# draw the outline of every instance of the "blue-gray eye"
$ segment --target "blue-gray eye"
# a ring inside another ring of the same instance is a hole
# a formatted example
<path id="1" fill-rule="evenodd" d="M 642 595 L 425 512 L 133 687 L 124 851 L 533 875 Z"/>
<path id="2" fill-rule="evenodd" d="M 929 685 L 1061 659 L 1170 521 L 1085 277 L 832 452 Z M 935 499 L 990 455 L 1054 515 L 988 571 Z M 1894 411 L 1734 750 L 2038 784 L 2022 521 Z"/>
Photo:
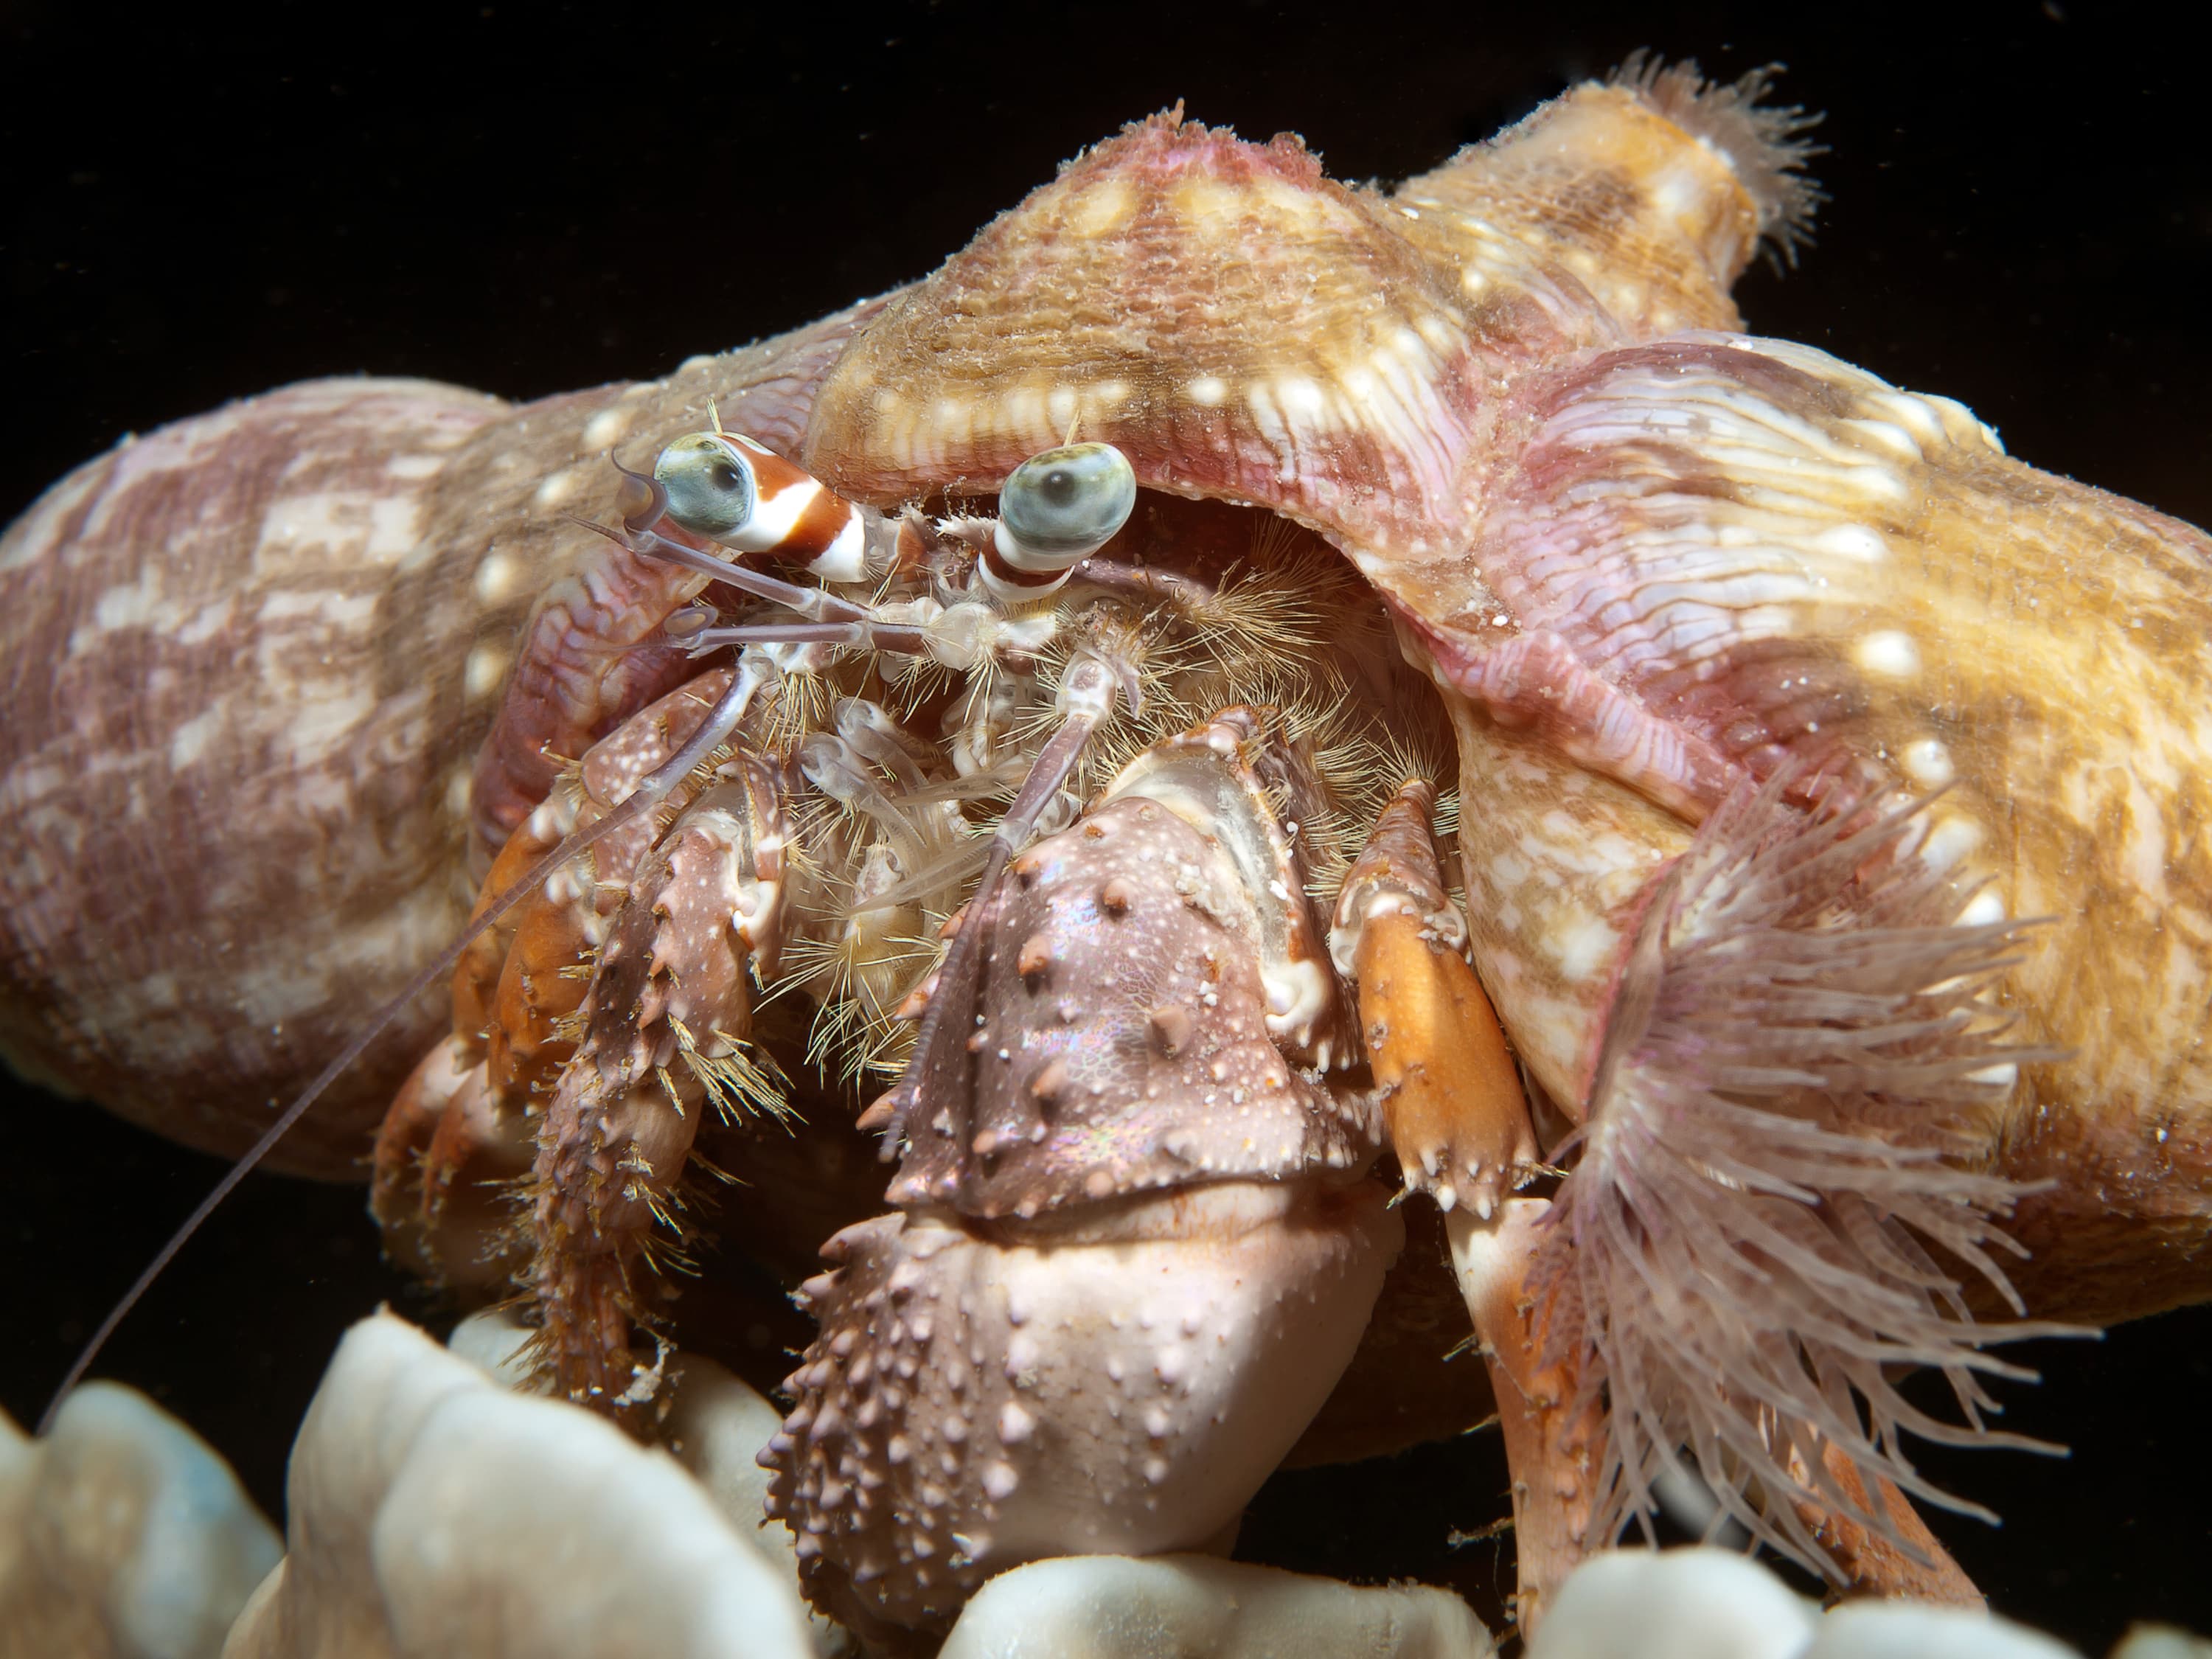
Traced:
<path id="1" fill-rule="evenodd" d="M 1066 569 L 1104 544 L 1127 522 L 1135 504 L 1136 480 L 1129 460 L 1114 446 L 1096 442 L 1071 445 L 1043 452 L 1024 463 L 1006 480 L 1000 498 L 1000 532 L 996 539 L 1000 555 L 1017 569 L 1039 572 Z"/>
<path id="2" fill-rule="evenodd" d="M 697 433 L 676 440 L 663 449 L 656 461 L 653 476 L 668 494 L 668 516 L 685 530 L 720 542 L 734 535 L 753 517 L 757 487 L 751 465 L 734 443 L 718 433 Z"/>

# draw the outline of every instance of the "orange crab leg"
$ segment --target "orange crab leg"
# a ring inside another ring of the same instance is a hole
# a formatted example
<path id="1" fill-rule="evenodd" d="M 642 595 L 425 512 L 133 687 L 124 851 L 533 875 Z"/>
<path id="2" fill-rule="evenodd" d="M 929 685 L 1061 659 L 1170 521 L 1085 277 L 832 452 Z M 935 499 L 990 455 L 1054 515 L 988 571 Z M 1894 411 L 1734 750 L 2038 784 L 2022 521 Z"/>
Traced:
<path id="1" fill-rule="evenodd" d="M 1386 1127 L 1409 1190 L 1428 1190 L 1448 1212 L 1462 1201 L 1485 1219 L 1535 1164 L 1537 1151 L 1516 1066 L 1486 994 L 1464 957 L 1467 927 L 1445 888 L 1430 825 L 1436 799 L 1433 785 L 1416 778 L 1405 783 L 1382 813 L 1340 893 L 1329 940 L 1333 957 L 1357 987 L 1360 1019 Z"/>
<path id="2" fill-rule="evenodd" d="M 1550 1204 L 1504 1196 L 1536 1163 L 1535 1144 L 1517 1069 L 1486 994 L 1463 956 L 1465 926 L 1444 890 L 1430 827 L 1434 789 L 1414 780 L 1385 809 L 1340 895 L 1330 939 L 1333 955 L 1357 985 L 1361 1024 L 1386 1127 L 1410 1189 L 1429 1190 L 1443 1208 L 1459 1281 L 1489 1370 L 1512 1474 L 1519 1574 L 1518 1618 L 1524 1634 L 1533 1630 L 1562 1579 L 1591 1547 L 1603 1544 L 1590 1534 L 1607 1432 L 1603 1393 L 1582 1371 L 1584 1350 L 1570 1325 L 1578 1311 L 1533 1274 Z M 1980 1595 L 1891 1482 L 1870 1498 L 1849 1457 L 1832 1449 L 1819 1482 L 1797 1473 L 1802 1489 L 1832 1489 L 1850 1506 L 1890 1522 L 1888 1533 L 1807 1499 L 1798 1505 L 1853 1591 L 1981 1606 Z"/>
<path id="3" fill-rule="evenodd" d="M 1860 1510 L 1875 1516 L 1886 1511 L 1899 1537 L 1892 1539 L 1849 1516 L 1801 1498 L 1796 1506 L 1837 1567 L 1848 1577 L 1850 1593 L 1911 1599 L 1986 1611 L 1986 1598 L 1930 1531 L 1903 1492 L 1886 1477 L 1877 1477 L 1878 1495 L 1869 1495 L 1856 1461 L 1832 1443 L 1826 1448 L 1823 1462 L 1826 1475 Z M 1811 1485 L 1794 1465 L 1802 1484 Z"/>
<path id="4" fill-rule="evenodd" d="M 1535 1152 L 1513 1060 L 1480 987 L 1468 965 L 1409 913 L 1373 917 L 1364 932 L 1355 965 L 1370 1062 L 1392 1143 L 1407 1165 L 1408 1185 L 1427 1184 L 1447 1209 L 1463 1200 L 1486 1218 L 1516 1170 L 1532 1164 Z"/>
<path id="5" fill-rule="evenodd" d="M 1580 1346 L 1558 1343 L 1551 1327 L 1563 1311 L 1554 1299 L 1532 1297 L 1525 1281 L 1550 1204 L 1546 1200 L 1509 1200 L 1493 1219 L 1486 1223 L 1462 1210 L 1446 1218 L 1454 1262 L 1492 1381 L 1511 1475 L 1519 1589 L 1516 1601 L 1517 1624 L 1524 1638 L 1534 1632 L 1561 1582 L 1585 1553 L 1606 1431 L 1601 1404 L 1562 1353 L 1579 1357 Z"/>
<path id="6" fill-rule="evenodd" d="M 1436 791 L 1425 780 L 1412 780 L 1385 808 L 1340 894 L 1331 936 L 1332 953 L 1354 980 L 1367 1050 L 1388 1133 L 1410 1189 L 1429 1190 L 1444 1210 L 1461 1284 L 1490 1375 L 1512 1474 L 1522 1631 L 1532 1630 L 1553 1589 L 1583 1553 L 1604 1431 L 1602 1412 L 1556 1352 L 1577 1352 L 1549 1340 L 1554 1307 L 1529 1295 L 1524 1280 L 1547 1203 L 1504 1196 L 1536 1164 L 1537 1149 L 1519 1074 L 1487 996 L 1465 958 L 1466 925 L 1445 890 L 1431 827 Z"/>
<path id="7" fill-rule="evenodd" d="M 386 1253 L 413 1271 L 434 1279 L 441 1276 L 440 1254 L 422 1218 L 421 1164 L 458 1091 L 473 1072 L 470 1044 L 450 1034 L 428 1051 L 399 1091 L 381 1121 L 374 1148 L 369 1208 L 382 1233 Z"/>

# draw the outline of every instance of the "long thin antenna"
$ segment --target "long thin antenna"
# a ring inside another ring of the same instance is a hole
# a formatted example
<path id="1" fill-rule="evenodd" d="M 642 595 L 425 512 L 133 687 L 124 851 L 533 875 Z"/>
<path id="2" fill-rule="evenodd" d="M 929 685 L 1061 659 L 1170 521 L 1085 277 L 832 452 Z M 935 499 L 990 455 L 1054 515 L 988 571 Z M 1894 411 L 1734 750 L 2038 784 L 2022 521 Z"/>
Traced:
<path id="1" fill-rule="evenodd" d="M 332 1084 L 417 997 L 453 970 L 464 952 L 555 872 L 615 830 L 653 808 L 734 732 L 770 672 L 763 659 L 750 654 L 740 661 L 731 684 L 690 738 L 606 815 L 567 837 L 488 905 L 442 953 L 418 974 L 334 1057 L 187 1217 L 112 1310 L 76 1357 L 38 1421 L 37 1434 L 47 1434 L 63 1401 L 100 1355 L 108 1340 L 197 1231 Z"/>

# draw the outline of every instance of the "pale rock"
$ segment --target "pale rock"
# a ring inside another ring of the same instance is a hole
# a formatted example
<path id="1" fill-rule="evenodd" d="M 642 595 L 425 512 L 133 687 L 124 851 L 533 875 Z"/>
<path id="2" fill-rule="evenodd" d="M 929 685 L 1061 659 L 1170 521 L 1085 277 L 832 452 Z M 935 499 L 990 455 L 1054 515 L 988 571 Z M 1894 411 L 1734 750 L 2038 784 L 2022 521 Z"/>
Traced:
<path id="1" fill-rule="evenodd" d="M 2212 1659 L 2212 1641 L 2171 1626 L 2140 1623 L 2131 1626 L 2109 1656 L 2109 1659 Z"/>
<path id="2" fill-rule="evenodd" d="M 1462 1601 L 1445 1591 L 1411 1584 L 1363 1589 L 1331 1579 L 1194 1555 L 1166 1555 L 1140 1559 L 1115 1556 L 1059 1558 L 1024 1565 L 991 1580 L 963 1610 L 938 1659 L 1148 1659 L 1156 1655 L 1202 1655 L 1209 1659 L 1480 1659 L 1495 1652 L 1492 1637 Z"/>
<path id="3" fill-rule="evenodd" d="M 461 1320 L 447 1339 L 449 1351 L 483 1370 L 504 1388 L 515 1392 L 534 1392 L 532 1367 L 525 1352 L 532 1333 L 506 1308 L 495 1307 L 474 1313 Z"/>
<path id="4" fill-rule="evenodd" d="M 757 1453 L 781 1425 L 782 1413 L 773 1404 L 716 1362 L 670 1351 L 664 1388 L 668 1409 L 657 1431 L 665 1449 L 696 1480 L 744 1540 L 754 1547 L 799 1595 L 799 1571 L 795 1541 L 784 1522 L 767 1519 L 764 1501 L 770 1476 L 757 1462 Z M 449 1339 L 448 1348 L 489 1372 L 503 1387 L 520 1391 L 533 1388 L 532 1368 L 524 1351 L 532 1334 L 506 1310 L 492 1308 L 462 1320 Z M 817 1654 L 830 1659 L 856 1651 L 853 1638 L 842 1626 L 809 1610 L 808 1621 Z"/>
<path id="5" fill-rule="evenodd" d="M 1710 1547 L 1663 1552 L 1624 1548 L 1592 1557 L 1566 1577 L 1548 1613 L 1527 1646 L 1527 1659 L 1799 1659 L 1820 1626 L 1816 1610 L 1770 1572 L 1741 1555 Z"/>
<path id="6" fill-rule="evenodd" d="M 675 1462 L 574 1406 L 509 1393 L 402 1321 L 382 1313 L 356 1324 L 343 1340 L 295 1443 L 289 1479 L 289 1553 L 255 1593 L 222 1650 L 226 1659 L 589 1659 L 633 1653 L 668 1659 L 738 1653 L 763 1659 L 811 1659 L 816 1649 L 797 1596 Z"/>
<path id="7" fill-rule="evenodd" d="M 277 1558 L 280 1542 L 221 1458 L 183 1425 L 133 1389 L 94 1382 L 72 1392 L 45 1439 L 31 1441 L 0 1413 L 0 1655 L 10 1659 L 213 1659 L 237 1610 Z"/>
<path id="8" fill-rule="evenodd" d="M 1921 1603 L 1857 1601 L 1838 1607 L 1823 1618 L 1818 1635 L 1800 1659 L 2080 1659 L 2075 1650 L 2047 1636 L 1985 1613 Z"/>
<path id="9" fill-rule="evenodd" d="M 1593 1557 L 1568 1576 L 1550 1613 L 1528 1644 L 1526 1659 L 2080 1659 L 2075 1650 L 2047 1636 L 1983 1613 L 1907 1601 L 1852 1601 L 1823 1614 L 1768 1571 L 1742 1555 L 1710 1547 L 1668 1550 L 1622 1549 Z M 2188 1650 L 2149 1648 L 2124 1659 L 2188 1659 Z"/>

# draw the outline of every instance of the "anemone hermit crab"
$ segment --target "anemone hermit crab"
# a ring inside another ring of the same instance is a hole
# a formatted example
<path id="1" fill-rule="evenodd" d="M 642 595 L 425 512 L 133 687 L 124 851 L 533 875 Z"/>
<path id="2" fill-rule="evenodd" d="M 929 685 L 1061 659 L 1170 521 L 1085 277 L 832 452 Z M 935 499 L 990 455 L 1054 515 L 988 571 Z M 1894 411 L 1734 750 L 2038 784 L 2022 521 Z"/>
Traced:
<path id="1" fill-rule="evenodd" d="M 823 1603 L 864 1631 L 940 1630 L 984 1576 L 1037 1555 L 1204 1547 L 1303 1434 L 1368 1449 L 1460 1425 L 1454 1400 L 1412 1425 L 1350 1389 L 1437 1299 L 1437 1210 L 1512 1455 L 1524 1622 L 1564 1571 L 1694 1474 L 1728 1517 L 1844 1585 L 1972 1595 L 1913 1514 L 1901 1431 L 1976 1439 L 1990 1343 L 2199 1298 L 2204 1205 L 2203 707 L 2206 538 L 2177 521 L 2010 461 L 1973 416 L 1799 346 L 1743 336 L 1728 289 L 1763 240 L 1787 249 L 1811 210 L 1794 114 L 1680 70 L 1634 64 L 1387 195 L 1333 185 L 1293 139 L 1257 146 L 1168 114 L 1087 152 L 923 284 L 659 382 L 525 408 L 422 383 L 316 383 L 163 430 L 73 474 L 9 532 L 12 605 L 56 651 L 50 679 L 18 678 L 9 783 L 10 1057 L 203 1146 L 238 1147 L 266 1121 L 252 1108 L 345 1041 L 360 981 L 394 988 L 458 929 L 471 891 L 521 899 L 468 947 L 443 1011 L 418 1007 L 277 1153 L 295 1168 L 347 1161 L 378 1122 L 375 1204 L 392 1250 L 470 1297 L 523 1287 L 556 1387 L 648 1428 L 656 1328 L 696 1340 L 669 1289 L 700 1219 L 787 1278 L 828 1238 L 774 1489 Z M 100 952 L 55 949 L 86 905 L 77 882 L 244 793 L 258 802 L 237 886 L 109 894 Z M 139 690 L 100 775 L 40 765 L 39 735 L 117 661 L 125 641 Z M 1893 1389 L 1899 1365 L 1947 1370 L 1963 1421 L 1922 1417 Z M 251 921 L 302 903 L 325 948 L 299 963 Z M 180 918 L 227 965 L 195 979 L 161 955 Z M 255 655 L 222 696 L 184 666 L 240 649 Z M 857 1156 L 853 1127 L 880 1136 L 895 1178 Z M 750 1184 L 698 1206 L 715 1171 Z"/>

